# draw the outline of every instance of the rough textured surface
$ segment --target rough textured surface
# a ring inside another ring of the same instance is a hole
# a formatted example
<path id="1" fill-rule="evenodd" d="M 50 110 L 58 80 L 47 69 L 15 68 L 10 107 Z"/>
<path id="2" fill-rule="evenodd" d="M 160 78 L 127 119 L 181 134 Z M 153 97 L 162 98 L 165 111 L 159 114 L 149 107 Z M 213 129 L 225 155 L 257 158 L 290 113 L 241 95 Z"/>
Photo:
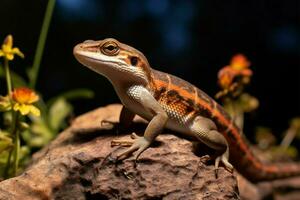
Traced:
<path id="1" fill-rule="evenodd" d="M 241 199 L 246 200 L 252 200 L 271 199 L 282 200 L 280 199 L 289 200 L 300 200 L 300 176 L 293 177 L 282 179 L 275 180 L 271 181 L 266 181 L 255 184 L 252 183 L 239 174 L 237 173 L 238 186 L 240 194 Z M 254 153 L 260 160 L 268 162 L 268 157 L 265 155 L 269 155 L 267 151 L 262 151 L 256 147 L 251 147 Z"/>
<path id="2" fill-rule="evenodd" d="M 245 178 L 238 174 L 237 177 L 239 190 L 241 199 L 246 200 L 259 200 L 263 199 L 288 200 L 299 200 L 300 198 L 300 177 L 295 177 L 284 179 L 258 183 L 259 184 L 254 184 L 246 180 Z"/>
<path id="3" fill-rule="evenodd" d="M 202 163 L 200 157 L 194 154 L 194 145 L 189 141 L 167 133 L 158 137 L 154 145 L 142 154 L 137 164 L 131 158 L 119 163 L 114 163 L 112 158 L 124 147 L 111 147 L 110 144 L 113 139 L 128 137 L 130 132 L 134 131 L 141 135 L 145 127 L 141 119 L 136 118 L 136 122 L 125 135 L 118 135 L 116 129 L 111 129 L 107 126 L 101 126 L 102 119 L 117 122 L 121 105 L 111 105 L 107 107 L 95 110 L 77 118 L 71 127 L 63 132 L 48 146 L 34 155 L 33 162 L 24 173 L 19 176 L 0 183 L 0 199 L 125 199 L 239 199 L 236 177 L 221 167 L 219 171 L 219 178 L 215 177 L 214 166 Z"/>

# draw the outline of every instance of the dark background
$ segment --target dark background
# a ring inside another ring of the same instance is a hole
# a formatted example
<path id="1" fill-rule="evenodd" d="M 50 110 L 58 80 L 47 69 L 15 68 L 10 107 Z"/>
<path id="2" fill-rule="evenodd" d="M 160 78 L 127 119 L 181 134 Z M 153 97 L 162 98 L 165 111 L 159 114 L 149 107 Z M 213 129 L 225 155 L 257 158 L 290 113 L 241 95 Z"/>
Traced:
<path id="1" fill-rule="evenodd" d="M 254 75 L 248 91 L 260 100 L 260 106 L 258 111 L 247 117 L 246 132 L 251 136 L 254 126 L 259 125 L 269 126 L 278 134 L 287 128 L 289 119 L 300 115 L 300 0 L 253 0 L 249 1 L 231 0 L 224 1 L 216 0 L 131 0 L 115 1 L 93 0 L 57 0 L 44 53 L 37 89 L 43 93 L 45 100 L 68 89 L 81 87 L 94 89 L 96 96 L 93 100 L 82 100 L 74 102 L 76 115 L 94 108 L 119 101 L 111 85 L 106 79 L 82 66 L 73 58 L 72 51 L 74 45 L 88 39 L 102 39 L 108 37 L 113 37 L 138 49 L 146 55 L 152 67 L 162 71 L 168 72 L 188 80 L 212 96 L 219 90 L 216 83 L 218 70 L 229 63 L 231 56 L 237 53 L 244 53 L 251 62 Z M 8 34 L 13 34 L 15 41 L 14 45 L 20 48 L 26 56 L 26 60 L 16 59 L 12 64 L 12 69 L 21 74 L 25 75 L 25 67 L 32 64 L 34 54 L 47 2 L 46 0 L 25 1 L 21 0 L 0 0 L 0 37 L 1 41 Z M 0 83 L 3 91 L 4 82 Z"/>

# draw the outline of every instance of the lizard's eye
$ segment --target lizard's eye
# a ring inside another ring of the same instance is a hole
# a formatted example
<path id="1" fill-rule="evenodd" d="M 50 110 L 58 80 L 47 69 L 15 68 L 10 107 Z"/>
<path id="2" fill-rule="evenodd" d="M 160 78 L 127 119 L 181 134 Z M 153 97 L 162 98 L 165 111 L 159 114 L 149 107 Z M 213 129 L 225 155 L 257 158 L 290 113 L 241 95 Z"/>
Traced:
<path id="1" fill-rule="evenodd" d="M 101 47 L 100 49 L 103 54 L 111 56 L 116 55 L 119 53 L 119 49 L 118 45 L 114 42 L 113 41 L 109 41 L 109 42 L 104 43 Z"/>

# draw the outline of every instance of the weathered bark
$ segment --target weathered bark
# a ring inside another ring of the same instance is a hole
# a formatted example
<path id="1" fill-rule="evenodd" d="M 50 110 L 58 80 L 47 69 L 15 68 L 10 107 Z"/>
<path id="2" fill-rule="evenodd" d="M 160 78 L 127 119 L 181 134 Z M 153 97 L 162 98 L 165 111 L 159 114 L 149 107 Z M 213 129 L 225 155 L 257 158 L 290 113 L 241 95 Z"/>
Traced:
<path id="1" fill-rule="evenodd" d="M 125 147 L 111 147 L 110 144 L 113 139 L 122 138 L 128 138 L 131 131 L 142 134 L 145 126 L 139 117 L 125 135 L 101 125 L 102 119 L 117 122 L 121 105 L 112 105 L 90 112 L 79 117 L 73 122 L 72 126 L 64 131 L 49 145 L 34 155 L 32 163 L 20 176 L 0 182 L 0 199 L 125 199 L 239 199 L 236 177 L 221 167 L 216 178 L 213 165 L 204 164 L 198 156 L 194 154 L 194 145 L 189 141 L 170 134 L 166 129 L 164 134 L 159 136 L 154 144 L 142 154 L 136 165 L 132 157 L 116 164 L 112 158 Z"/>

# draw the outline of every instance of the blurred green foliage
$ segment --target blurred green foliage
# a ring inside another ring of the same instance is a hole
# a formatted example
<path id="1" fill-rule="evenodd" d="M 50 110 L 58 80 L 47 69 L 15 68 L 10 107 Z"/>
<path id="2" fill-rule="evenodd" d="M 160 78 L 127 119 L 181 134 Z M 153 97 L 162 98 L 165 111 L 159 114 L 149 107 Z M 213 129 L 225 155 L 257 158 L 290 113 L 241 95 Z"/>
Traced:
<path id="1" fill-rule="evenodd" d="M 5 79 L 7 83 L 11 83 L 10 90 L 6 96 L 1 96 L 0 103 L 0 110 L 2 113 L 0 124 L 0 175 L 3 178 L 8 178 L 14 176 L 22 170 L 22 169 L 30 159 L 32 154 L 37 150 L 48 144 L 60 131 L 68 126 L 73 115 L 74 108 L 71 104 L 72 100 L 81 99 L 88 99 L 93 98 L 94 94 L 91 90 L 83 88 L 70 90 L 62 93 L 45 101 L 43 98 L 43 90 L 38 95 L 40 100 L 36 103 L 41 113 L 40 117 L 32 114 L 26 115 L 18 115 L 18 112 L 13 110 L 13 105 L 11 105 L 12 90 L 16 88 L 31 88 L 33 92 L 38 79 L 38 74 L 46 40 L 47 34 L 51 19 L 52 14 L 55 4 L 55 0 L 49 0 L 48 3 L 43 24 L 38 42 L 33 64 L 26 69 L 27 73 L 27 77 L 23 77 L 11 69 L 11 67 L 7 64 L 14 59 L 9 60 L 5 58 L 4 65 L 0 64 L 0 79 Z"/>

